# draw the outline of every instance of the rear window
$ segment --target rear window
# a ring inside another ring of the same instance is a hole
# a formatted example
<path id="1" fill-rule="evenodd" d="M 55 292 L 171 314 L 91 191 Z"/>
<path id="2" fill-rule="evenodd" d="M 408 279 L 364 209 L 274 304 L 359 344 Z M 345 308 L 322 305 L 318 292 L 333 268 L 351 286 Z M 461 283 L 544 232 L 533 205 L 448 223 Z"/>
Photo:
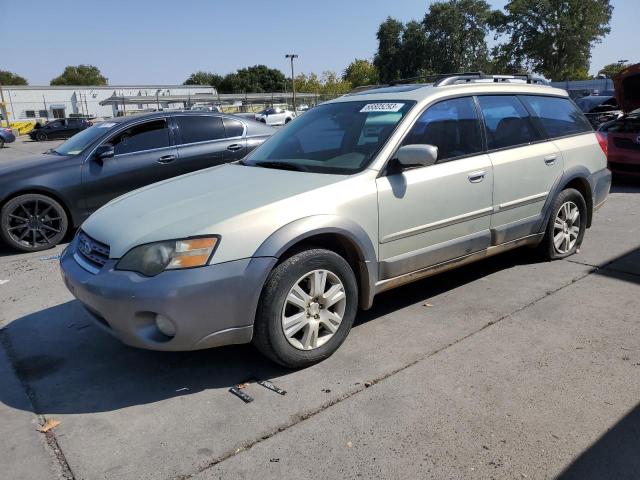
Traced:
<path id="1" fill-rule="evenodd" d="M 531 96 L 527 95 L 521 97 L 524 101 L 534 113 L 541 127 L 548 137 L 553 138 L 593 131 L 592 127 L 581 111 L 577 107 L 570 99 L 565 98 L 542 96 Z"/>
<path id="2" fill-rule="evenodd" d="M 180 143 L 185 144 L 224 139 L 225 137 L 225 131 L 221 117 L 206 115 L 194 115 L 192 116 L 180 116 L 176 117 L 182 141 Z"/>
<path id="3" fill-rule="evenodd" d="M 528 144 L 542 139 L 525 107 L 517 97 L 508 95 L 500 96 L 479 96 L 478 99 L 484 119 L 487 138 L 487 145 L 490 150 Z"/>
<path id="4" fill-rule="evenodd" d="M 241 121 L 226 118 L 225 117 L 223 121 L 226 134 L 226 138 L 230 138 L 242 136 L 244 132 L 244 125 Z"/>

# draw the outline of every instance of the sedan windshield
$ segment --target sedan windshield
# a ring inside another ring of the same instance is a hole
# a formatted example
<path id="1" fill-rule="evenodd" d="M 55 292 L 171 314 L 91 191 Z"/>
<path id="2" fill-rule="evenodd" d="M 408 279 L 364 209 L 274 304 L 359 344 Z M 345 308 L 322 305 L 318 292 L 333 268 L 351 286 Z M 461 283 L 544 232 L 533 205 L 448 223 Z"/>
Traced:
<path id="1" fill-rule="evenodd" d="M 53 152 L 62 155 L 76 155 L 80 153 L 95 140 L 111 130 L 116 124 L 115 122 L 103 122 L 88 128 L 74 135 L 55 149 Z"/>
<path id="2" fill-rule="evenodd" d="M 374 102 L 358 101 L 333 103 L 318 106 L 304 114 L 251 153 L 242 163 L 247 165 L 324 173 L 353 174 L 364 169 L 383 146 L 397 125 L 415 103 L 410 101 L 382 101 Z"/>

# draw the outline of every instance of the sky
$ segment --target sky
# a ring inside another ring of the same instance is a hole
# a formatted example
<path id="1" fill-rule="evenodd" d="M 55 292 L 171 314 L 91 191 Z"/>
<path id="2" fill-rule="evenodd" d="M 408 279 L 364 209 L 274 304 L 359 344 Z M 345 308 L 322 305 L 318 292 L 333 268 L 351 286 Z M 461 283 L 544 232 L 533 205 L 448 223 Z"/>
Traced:
<path id="1" fill-rule="evenodd" d="M 290 63 L 283 57 L 287 53 L 297 53 L 296 72 L 342 71 L 355 58 L 372 58 L 377 47 L 376 32 L 380 23 L 389 15 L 400 20 L 422 19 L 430 2 L 425 0 L 325 0 L 321 1 L 289 0 L 102 0 L 50 0 L 38 2 L 28 1 L 0 0 L 0 68 L 25 76 L 31 85 L 46 85 L 68 65 L 89 64 L 98 66 L 111 85 L 138 84 L 181 84 L 193 71 L 202 70 L 225 74 L 246 66 L 264 64 L 290 74 Z M 614 11 L 611 23 L 612 33 L 592 50 L 591 73 L 596 73 L 601 66 L 622 59 L 640 63 L 640 50 L 634 48 L 639 0 L 612 0 Z M 507 0 L 488 0 L 493 8 L 502 8 Z"/>

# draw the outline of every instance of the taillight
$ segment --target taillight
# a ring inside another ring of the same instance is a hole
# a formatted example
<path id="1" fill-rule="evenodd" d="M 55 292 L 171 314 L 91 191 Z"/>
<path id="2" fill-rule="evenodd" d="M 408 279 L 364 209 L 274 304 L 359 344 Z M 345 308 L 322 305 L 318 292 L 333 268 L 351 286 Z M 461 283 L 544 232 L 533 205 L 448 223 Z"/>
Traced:
<path id="1" fill-rule="evenodd" d="M 606 156 L 608 157 L 608 137 L 606 132 L 596 132 L 596 136 L 598 140 L 598 142 L 601 148 L 605 155 Z"/>

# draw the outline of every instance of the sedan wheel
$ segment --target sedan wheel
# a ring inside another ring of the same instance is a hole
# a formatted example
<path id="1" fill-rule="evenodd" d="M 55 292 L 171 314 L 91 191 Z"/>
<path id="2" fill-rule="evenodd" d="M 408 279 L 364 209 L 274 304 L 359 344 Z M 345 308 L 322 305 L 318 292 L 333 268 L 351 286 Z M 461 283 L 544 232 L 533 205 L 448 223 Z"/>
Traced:
<path id="1" fill-rule="evenodd" d="M 53 247 L 63 239 L 67 229 L 68 222 L 66 213 L 60 204 L 47 196 L 38 194 L 26 194 L 12 199 L 3 207 L 0 215 L 1 226 L 0 233 L 6 243 L 15 248 L 24 251 L 37 251 Z"/>
<path id="2" fill-rule="evenodd" d="M 43 141 L 47 140 L 47 136 L 46 134 L 42 132 L 38 132 L 35 136 L 36 140 L 39 141 Z"/>
<path id="3" fill-rule="evenodd" d="M 565 254 L 571 251 L 576 244 L 580 231 L 580 212 L 577 205 L 571 201 L 567 201 L 561 206 L 556 215 L 553 232 L 554 245 L 556 250 L 559 254 Z"/>
<path id="4" fill-rule="evenodd" d="M 333 337 L 340 325 L 346 308 L 346 295 L 344 286 L 338 277 L 333 273 L 327 270 L 315 270 L 302 276 L 290 290 L 285 302 L 282 313 L 282 326 L 285 336 L 290 344 L 299 350 L 312 350 L 322 346 Z"/>

